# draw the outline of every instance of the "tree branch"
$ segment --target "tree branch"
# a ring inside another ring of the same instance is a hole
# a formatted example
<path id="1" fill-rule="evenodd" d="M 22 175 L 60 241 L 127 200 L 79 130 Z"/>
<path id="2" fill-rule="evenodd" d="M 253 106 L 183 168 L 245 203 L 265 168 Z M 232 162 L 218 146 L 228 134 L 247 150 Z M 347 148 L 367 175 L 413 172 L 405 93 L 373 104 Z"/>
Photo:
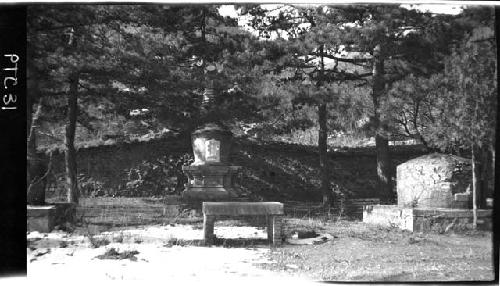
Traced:
<path id="1" fill-rule="evenodd" d="M 356 64 L 360 63 L 364 63 L 371 62 L 372 59 L 364 58 L 344 58 L 338 57 L 331 55 L 325 54 L 324 57 L 335 60 L 341 62 L 352 63 Z M 314 52 L 308 54 L 311 54 L 309 55 L 320 56 L 318 53 Z"/>

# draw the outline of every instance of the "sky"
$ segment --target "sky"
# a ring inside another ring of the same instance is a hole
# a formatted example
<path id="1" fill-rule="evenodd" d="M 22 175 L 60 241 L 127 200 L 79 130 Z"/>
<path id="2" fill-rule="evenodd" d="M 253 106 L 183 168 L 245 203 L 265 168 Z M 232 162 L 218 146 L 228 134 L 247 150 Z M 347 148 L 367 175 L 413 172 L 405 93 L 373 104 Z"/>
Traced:
<path id="1" fill-rule="evenodd" d="M 449 14 L 454 15 L 459 14 L 462 10 L 463 5 L 451 4 L 402 4 L 401 7 L 409 9 L 414 9 L 419 10 L 424 12 L 428 12 L 436 14 Z M 238 25 L 248 31 L 256 35 L 256 33 L 248 24 L 249 18 L 251 17 L 247 15 L 243 16 L 238 16 L 238 12 L 235 10 L 234 5 L 222 5 L 219 9 L 219 13 L 223 16 L 227 16 L 238 19 Z M 280 6 L 280 4 L 261 4 L 265 9 L 269 9 L 271 10 Z M 279 13 L 276 10 L 275 13 Z M 376 5 L 375 3 L 372 5 Z M 273 36 L 270 37 L 273 38 Z"/>
<path id="2" fill-rule="evenodd" d="M 461 5 L 441 4 L 425 4 L 413 5 L 409 4 L 407 5 L 402 5 L 402 7 L 407 8 L 411 8 L 411 6 L 414 6 L 417 10 L 439 14 L 451 14 L 455 15 L 460 13 L 461 11 Z"/>
<path id="3" fill-rule="evenodd" d="M 414 5 L 410 4 L 406 4 L 401 6 L 409 9 L 412 5 L 417 9 L 423 11 L 427 11 L 432 13 L 447 14 L 451 14 L 455 15 L 461 12 L 461 5 L 445 4 L 416 4 Z M 219 10 L 220 14 L 224 16 L 237 17 L 237 13 L 233 5 L 223 5 Z M 276 5 L 267 5 L 270 6 L 278 6 Z"/>

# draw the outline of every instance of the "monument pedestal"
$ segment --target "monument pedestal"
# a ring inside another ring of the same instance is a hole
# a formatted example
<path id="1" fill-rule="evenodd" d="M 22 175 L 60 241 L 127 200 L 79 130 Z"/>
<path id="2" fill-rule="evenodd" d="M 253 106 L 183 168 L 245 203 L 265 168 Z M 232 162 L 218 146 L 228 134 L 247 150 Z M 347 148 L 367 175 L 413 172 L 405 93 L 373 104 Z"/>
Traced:
<path id="1" fill-rule="evenodd" d="M 194 199 L 206 201 L 217 201 L 238 198 L 238 190 L 234 186 L 235 177 L 241 168 L 240 166 L 220 165 L 193 165 L 191 166 L 185 166 L 182 168 L 188 177 L 187 187 L 183 193 L 183 197 L 187 199 Z"/>

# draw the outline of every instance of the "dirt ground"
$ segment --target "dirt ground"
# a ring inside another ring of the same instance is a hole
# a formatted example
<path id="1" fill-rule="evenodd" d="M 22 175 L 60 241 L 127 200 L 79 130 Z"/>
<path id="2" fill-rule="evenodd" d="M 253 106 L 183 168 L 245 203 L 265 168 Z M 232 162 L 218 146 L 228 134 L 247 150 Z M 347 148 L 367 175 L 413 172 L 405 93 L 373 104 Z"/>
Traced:
<path id="1" fill-rule="evenodd" d="M 388 228 L 365 224 L 361 222 L 343 221 L 332 223 L 319 223 L 311 222 L 308 227 L 304 221 L 289 219 L 288 224 L 290 229 L 303 227 L 330 234 L 335 238 L 320 245 L 285 245 L 281 248 L 273 250 L 269 258 L 277 263 L 261 265 L 265 269 L 302 275 L 315 280 L 342 281 L 397 281 L 401 282 L 412 281 L 488 281 L 494 279 L 493 252 L 492 236 L 490 232 L 478 232 L 439 234 L 435 233 L 423 234 L 415 234 L 394 228 Z"/>
<path id="2" fill-rule="evenodd" d="M 27 234 L 28 278 L 40 279 L 50 277 L 67 278 L 74 277 L 84 269 L 88 279 L 107 279 L 111 280 L 209 278 L 215 279 L 238 278 L 278 279 L 289 278 L 310 281 L 470 281 L 488 281 L 494 279 L 491 232 L 481 232 L 454 234 L 414 234 L 396 229 L 368 225 L 358 221 L 328 221 L 311 218 L 289 218 L 285 220 L 285 235 L 289 241 L 276 248 L 269 245 L 266 240 L 266 230 L 262 227 L 249 226 L 244 223 L 231 221 L 217 222 L 216 227 L 217 245 L 210 247 L 201 247 L 202 229 L 200 220 L 194 219 L 185 223 L 167 223 L 150 225 L 100 228 L 94 225 L 83 225 L 69 232 L 58 230 L 48 234 L 33 232 Z M 330 234 L 331 239 L 319 241 L 312 245 L 301 245 L 291 244 L 293 234 L 299 231 L 313 231 L 319 234 Z"/>
<path id="3" fill-rule="evenodd" d="M 73 277 L 96 280 L 161 280 L 170 279 L 179 280 L 191 278 L 210 279 L 245 278 L 274 279 L 285 275 L 256 266 L 272 262 L 268 259 L 271 249 L 263 243 L 246 247 L 231 247 L 224 245 L 209 247 L 199 246 L 202 238 L 202 229 L 197 225 L 167 224 L 136 227 L 116 228 L 96 234 L 88 234 L 86 229 L 78 228 L 71 233 L 56 231 L 46 234 L 35 232 L 28 233 L 28 278 L 38 280 L 53 279 L 69 281 Z M 247 227 L 233 227 L 217 226 L 215 233 L 219 238 L 236 241 L 241 237 L 254 242 L 264 241 L 266 236 L 265 228 Z M 87 275 L 82 278 L 82 269 Z"/>

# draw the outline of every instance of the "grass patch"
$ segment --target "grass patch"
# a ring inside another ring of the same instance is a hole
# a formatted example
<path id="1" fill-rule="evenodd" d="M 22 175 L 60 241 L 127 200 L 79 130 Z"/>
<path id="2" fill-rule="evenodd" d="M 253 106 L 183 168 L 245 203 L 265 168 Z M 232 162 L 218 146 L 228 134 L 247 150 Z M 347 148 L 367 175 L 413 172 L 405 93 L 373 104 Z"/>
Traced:
<path id="1" fill-rule="evenodd" d="M 175 238 L 171 238 L 163 245 L 164 247 L 181 246 L 202 246 L 203 244 L 203 240 L 187 240 Z"/>
<path id="2" fill-rule="evenodd" d="M 335 238 L 320 245 L 285 245 L 272 251 L 270 257 L 276 264 L 263 264 L 259 266 L 269 270 L 299 274 L 317 280 L 340 281 L 424 281 L 489 280 L 494 278 L 493 266 L 491 257 L 492 253 L 491 233 L 485 232 L 468 235 L 463 233 L 441 234 L 433 233 L 417 234 L 395 228 L 390 228 L 349 221 L 327 222 L 311 218 L 306 220 L 294 219 L 287 219 L 288 230 L 315 230 L 319 233 L 329 233 Z"/>
<path id="3" fill-rule="evenodd" d="M 110 242 L 107 238 L 103 237 L 99 238 L 98 236 L 97 238 L 93 235 L 89 235 L 86 237 L 88 237 L 91 247 L 96 248 L 98 248 L 102 246 L 106 246 L 106 245 L 110 244 Z"/>

